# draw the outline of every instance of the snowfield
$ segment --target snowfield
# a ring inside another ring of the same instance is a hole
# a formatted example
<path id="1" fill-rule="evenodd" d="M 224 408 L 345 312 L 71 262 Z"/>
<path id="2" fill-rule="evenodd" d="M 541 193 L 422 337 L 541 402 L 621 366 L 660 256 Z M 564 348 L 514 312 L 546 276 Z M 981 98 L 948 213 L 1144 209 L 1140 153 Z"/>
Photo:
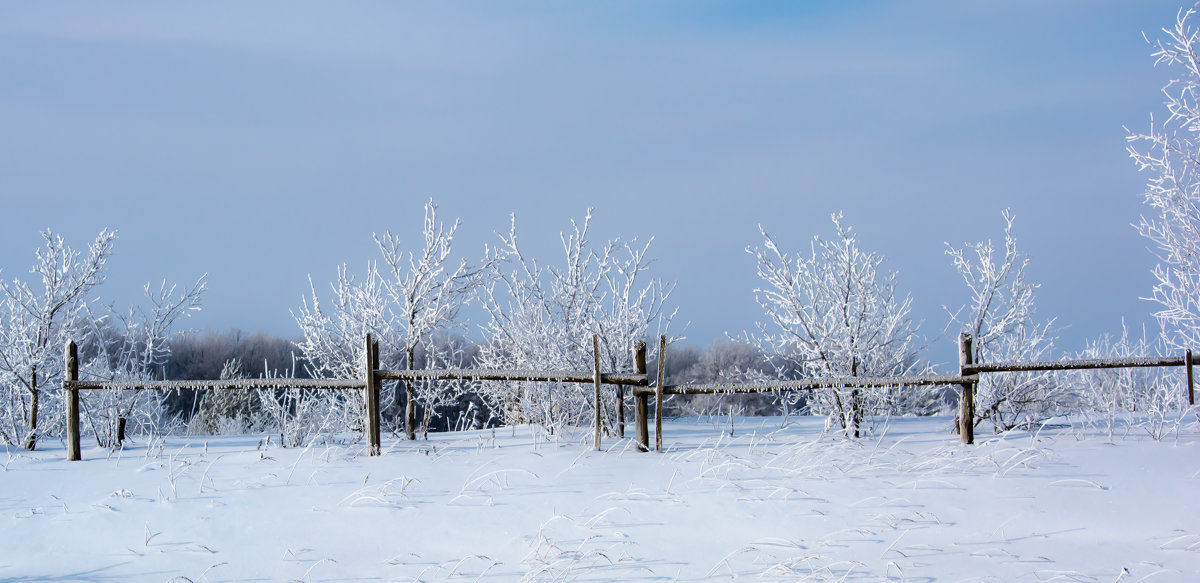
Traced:
<path id="1" fill-rule="evenodd" d="M 1157 443 L 1136 429 L 1116 438 L 1067 424 L 998 436 L 980 435 L 980 445 L 960 446 L 947 418 L 894 419 L 874 437 L 852 442 L 824 432 L 823 418 L 734 418 L 727 418 L 670 420 L 664 429 L 666 454 L 638 453 L 629 440 L 606 439 L 606 451 L 592 452 L 586 432 L 549 443 L 530 427 L 434 434 L 426 441 L 385 440 L 383 457 L 364 457 L 362 443 L 281 448 L 264 436 L 136 438 L 121 451 L 85 448 L 83 462 L 67 462 L 61 445 L 47 442 L 45 451 L 7 450 L 0 475 L 0 581 L 725 581 L 978 581 L 1163 582 L 1200 580 L 1200 440 L 1195 423 Z"/>

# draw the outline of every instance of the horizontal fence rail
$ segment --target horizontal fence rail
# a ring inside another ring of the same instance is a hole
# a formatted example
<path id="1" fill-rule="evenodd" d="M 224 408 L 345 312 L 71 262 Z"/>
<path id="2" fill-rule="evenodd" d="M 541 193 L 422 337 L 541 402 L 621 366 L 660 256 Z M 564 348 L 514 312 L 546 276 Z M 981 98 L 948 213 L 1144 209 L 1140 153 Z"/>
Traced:
<path id="1" fill-rule="evenodd" d="M 485 381 L 536 382 L 594 383 L 594 372 L 552 371 L 548 372 L 536 371 L 512 371 L 488 369 L 455 369 L 435 370 L 425 369 L 423 370 L 378 370 L 374 372 L 378 379 L 414 381 L 421 380 L 462 380 Z M 639 386 L 644 387 L 650 384 L 647 375 L 628 373 L 601 373 L 602 384 Z"/>
<path id="2" fill-rule="evenodd" d="M 63 381 L 63 388 L 70 390 L 101 390 L 105 389 L 126 390 L 278 390 L 286 389 L 359 390 L 367 388 L 364 380 L 313 379 L 277 378 L 273 379 L 186 380 L 118 381 Z"/>
<path id="3" fill-rule="evenodd" d="M 1056 371 L 1125 368 L 1185 366 L 1188 362 L 1185 355 L 1175 357 L 1116 358 L 1112 359 L 1086 359 L 1034 362 L 1008 362 L 1002 361 L 976 364 L 963 367 L 963 373 L 969 375 L 982 373 L 1013 372 Z"/>
<path id="4" fill-rule="evenodd" d="M 887 377 L 837 377 L 782 381 L 765 381 L 742 383 L 690 384 L 678 385 L 664 385 L 662 393 L 668 395 L 737 394 L 808 390 L 827 388 L 877 388 L 938 385 L 959 385 L 974 379 L 958 375 L 926 375 L 921 376 Z M 654 387 L 646 388 L 639 388 L 633 390 L 634 395 L 644 394 L 653 395 L 658 390 Z"/>

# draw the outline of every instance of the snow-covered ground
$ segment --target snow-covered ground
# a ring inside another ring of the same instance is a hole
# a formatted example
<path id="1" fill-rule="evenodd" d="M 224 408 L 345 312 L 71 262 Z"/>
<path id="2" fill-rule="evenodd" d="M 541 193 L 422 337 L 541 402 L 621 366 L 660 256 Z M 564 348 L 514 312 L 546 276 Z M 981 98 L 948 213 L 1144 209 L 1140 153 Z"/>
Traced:
<path id="1" fill-rule="evenodd" d="M 431 435 L 429 441 L 386 441 L 383 457 L 363 457 L 359 445 L 283 449 L 259 436 L 135 440 L 120 452 L 85 447 L 83 462 L 65 462 L 62 447 L 48 443 L 46 451 L 7 450 L 0 473 L 0 581 L 718 581 L 736 578 L 772 581 L 1200 581 L 1200 439 L 1194 425 L 1157 443 L 1136 432 L 1116 439 L 1068 425 L 981 439 L 980 446 L 959 445 L 947 418 L 892 420 L 882 435 L 853 442 L 822 433 L 823 419 L 740 418 L 725 419 L 668 421 L 665 431 L 666 454 L 638 453 L 629 441 L 606 440 L 606 451 L 591 452 L 587 436 L 547 443 L 528 427 Z"/>

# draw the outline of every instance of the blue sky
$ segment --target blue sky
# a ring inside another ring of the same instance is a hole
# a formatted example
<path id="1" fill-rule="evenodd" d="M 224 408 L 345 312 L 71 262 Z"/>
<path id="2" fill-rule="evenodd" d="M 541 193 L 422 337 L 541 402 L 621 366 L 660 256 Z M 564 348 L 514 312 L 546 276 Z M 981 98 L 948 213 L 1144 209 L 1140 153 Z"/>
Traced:
<path id="1" fill-rule="evenodd" d="M 1162 116 L 1160 90 L 1170 71 L 1155 70 L 1143 36 L 1173 23 L 1179 5 L 1168 1 L 819 3 L 296 3 L 112 4 L 6 3 L 0 7 L 0 267 L 4 278 L 23 276 L 46 226 L 82 247 L 104 226 L 121 233 L 101 296 L 120 305 L 135 301 L 145 281 L 189 282 L 207 271 L 211 288 L 192 327 L 296 334 L 289 310 L 299 305 L 311 275 L 322 292 L 342 261 L 357 269 L 376 257 L 371 231 L 411 232 L 416 246 L 423 201 L 434 197 L 445 217 L 464 220 L 455 249 L 477 257 L 515 213 L 523 241 L 544 262 L 559 261 L 557 233 L 595 206 L 595 237 L 655 237 L 656 275 L 678 283 L 674 299 L 694 345 L 750 329 L 761 317 L 754 299 L 754 263 L 744 248 L 756 243 L 760 223 L 788 249 L 806 249 L 813 234 L 831 234 L 830 212 L 843 211 L 865 247 L 885 254 L 933 345 L 930 356 L 953 359 L 943 305 L 958 307 L 966 293 L 943 252 L 945 244 L 1001 237 L 1001 209 L 1013 210 L 1022 247 L 1032 255 L 1042 317 L 1057 317 L 1063 350 L 1077 350 L 1088 337 L 1149 321 L 1152 254 L 1130 226 L 1143 210 L 1139 194 L 1144 181 L 1126 156 L 1124 127 L 1144 129 L 1152 112 Z"/>

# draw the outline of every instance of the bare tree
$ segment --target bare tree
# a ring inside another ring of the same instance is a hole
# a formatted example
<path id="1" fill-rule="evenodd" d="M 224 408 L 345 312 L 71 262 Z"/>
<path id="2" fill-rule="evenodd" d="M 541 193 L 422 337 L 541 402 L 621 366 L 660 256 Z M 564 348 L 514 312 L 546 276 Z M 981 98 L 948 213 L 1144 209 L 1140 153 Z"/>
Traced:
<path id="1" fill-rule="evenodd" d="M 191 287 L 177 293 L 177 286 L 163 282 L 156 290 L 148 284 L 143 288 L 147 304 L 134 307 L 123 313 L 118 313 L 110 306 L 105 314 L 97 316 L 88 308 L 86 322 L 88 326 L 88 345 L 91 356 L 82 368 L 81 376 L 95 380 L 120 381 L 150 380 L 163 377 L 162 370 L 171 354 L 169 342 L 175 326 L 183 318 L 200 309 L 202 295 L 206 287 L 206 276 L 201 276 Z M 90 425 L 100 446 L 113 446 L 119 441 L 118 432 L 122 419 L 134 421 L 134 425 L 149 431 L 161 430 L 166 413 L 166 394 L 159 391 L 122 391 L 114 390 L 86 392 L 83 404 Z"/>
<path id="2" fill-rule="evenodd" d="M 1150 298 L 1162 308 L 1154 314 L 1162 324 L 1169 344 L 1179 348 L 1193 348 L 1200 344 L 1200 39 L 1200 32 L 1194 24 L 1195 9 L 1180 10 L 1173 28 L 1162 29 L 1167 37 L 1153 42 L 1155 64 L 1181 69 L 1180 75 L 1162 88 L 1169 116 L 1158 124 L 1152 115 L 1148 133 L 1130 133 L 1128 151 L 1138 168 L 1150 174 L 1142 197 L 1151 210 L 1150 216 L 1142 216 L 1136 225 L 1139 232 L 1153 243 L 1160 262 L 1153 272 L 1157 281 Z"/>
<path id="3" fill-rule="evenodd" d="M 0 408 L 0 438 L 8 445 L 21 444 L 30 450 L 35 449 L 39 435 L 56 431 L 61 424 L 61 407 L 51 406 L 43 413 L 44 405 L 58 403 L 59 391 L 45 392 L 41 389 L 61 380 L 62 369 L 61 352 L 66 342 L 85 328 L 87 316 L 85 310 L 87 295 L 104 280 L 104 267 L 111 254 L 116 235 L 114 231 L 102 230 L 90 246 L 86 257 L 68 246 L 61 237 L 48 229 L 41 233 L 45 243 L 36 252 L 36 261 L 31 270 L 33 284 L 20 280 L 0 281 L 0 389 L 5 393 Z"/>
<path id="4" fill-rule="evenodd" d="M 562 265 L 544 267 L 523 252 L 518 241 L 515 218 L 493 257 L 507 263 L 497 267 L 494 281 L 483 289 L 483 303 L 491 318 L 484 328 L 488 340 L 481 348 L 479 363 L 485 368 L 556 370 L 589 370 L 593 367 L 591 335 L 601 335 L 601 361 L 610 372 L 632 372 L 631 348 L 636 341 L 645 339 L 648 331 L 665 332 L 675 312 L 667 312 L 665 306 L 674 285 L 650 278 L 649 243 L 614 239 L 595 249 L 588 240 L 592 216 L 590 209 L 581 224 L 572 220 L 572 230 L 559 236 L 566 261 Z M 486 401 L 510 423 L 537 423 L 551 431 L 586 421 L 595 409 L 586 389 L 555 383 L 512 383 L 488 382 L 481 391 Z M 615 409 L 604 414 L 605 423 L 612 424 Z"/>
<path id="5" fill-rule="evenodd" d="M 950 256 L 954 267 L 964 280 L 970 294 L 969 303 L 953 311 L 946 308 L 951 318 L 949 327 L 973 336 L 973 362 L 1011 360 L 1026 361 L 1047 360 L 1053 349 L 1054 337 L 1051 331 L 1053 320 L 1042 322 L 1036 320 L 1035 291 L 1039 287 L 1025 276 L 1030 257 L 1018 248 L 1013 230 L 1014 216 L 1007 209 L 1001 213 L 1005 224 L 1003 256 L 997 256 L 997 251 L 990 239 L 956 248 L 947 243 L 946 254 Z M 996 431 L 1008 430 L 1021 422 L 1067 406 L 1072 394 L 1056 383 L 1054 375 L 1048 372 L 1002 373 L 982 375 L 975 391 L 975 426 L 988 419 Z"/>
<path id="6" fill-rule="evenodd" d="M 425 204 L 422 250 L 418 253 L 405 253 L 399 238 L 390 232 L 374 237 L 383 259 L 383 269 L 375 262 L 369 263 L 366 277 L 360 281 L 349 275 L 345 266 L 339 267 L 337 280 L 332 287 L 332 306 L 323 309 L 314 287 L 310 296 L 293 315 L 302 331 L 303 338 L 298 345 L 313 376 L 352 377 L 361 376 L 363 338 L 369 332 L 381 341 L 381 367 L 411 369 L 416 366 L 418 348 L 422 346 L 430 364 L 453 358 L 453 354 L 440 354 L 437 343 L 431 342 L 436 333 L 464 327 L 458 319 L 460 309 L 475 297 L 475 290 L 489 271 L 483 267 L 472 266 L 465 258 L 455 262 L 451 259 L 453 237 L 460 224 L 457 220 L 449 228 L 437 219 L 437 206 L 431 200 Z M 442 402 L 454 399 L 448 392 L 449 384 L 409 383 L 405 386 L 404 430 L 410 439 L 416 439 L 416 408 L 419 403 L 428 410 Z M 401 394 L 397 390 L 392 400 L 394 411 L 400 407 Z"/>
<path id="7" fill-rule="evenodd" d="M 883 256 L 861 250 L 854 232 L 843 223 L 842 214 L 834 214 L 835 238 L 814 237 L 808 256 L 784 253 L 772 237 L 760 227 L 764 245 L 746 249 L 758 262 L 757 272 L 764 285 L 754 292 L 769 322 L 758 324 L 759 334 L 748 339 L 765 354 L 773 355 L 780 375 L 799 374 L 815 377 L 891 376 L 909 373 L 921 365 L 917 357 L 920 347 L 916 326 L 909 317 L 911 297 L 897 295 L 894 272 L 882 272 Z M 889 411 L 895 392 L 881 389 L 836 388 L 814 393 L 809 408 L 834 416 L 847 435 L 858 437 L 864 414 L 870 411 Z"/>

